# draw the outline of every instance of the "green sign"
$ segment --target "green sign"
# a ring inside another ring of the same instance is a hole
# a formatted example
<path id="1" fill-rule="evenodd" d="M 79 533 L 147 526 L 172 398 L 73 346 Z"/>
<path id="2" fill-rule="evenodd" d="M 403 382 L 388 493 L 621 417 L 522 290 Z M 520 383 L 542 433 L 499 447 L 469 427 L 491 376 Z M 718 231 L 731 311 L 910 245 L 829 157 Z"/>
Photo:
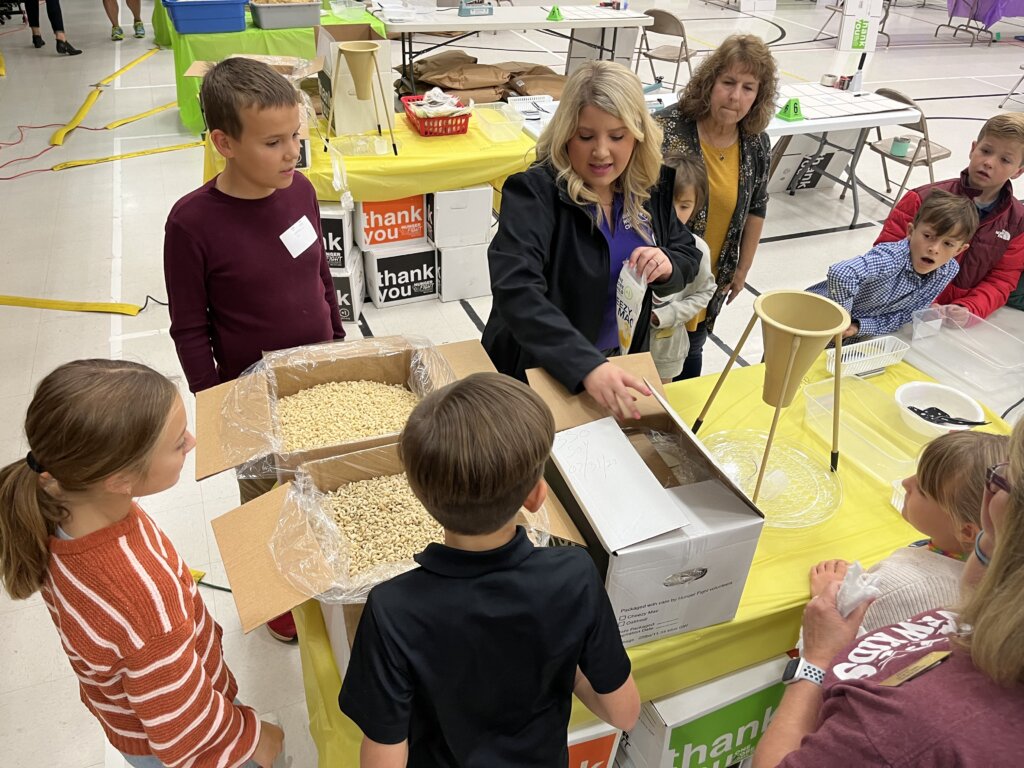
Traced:
<path id="1" fill-rule="evenodd" d="M 768 725 L 782 697 L 784 687 L 782 683 L 777 683 L 693 721 L 674 727 L 669 739 L 669 750 L 673 757 L 673 768 L 727 768 L 751 756 L 761 736 Z"/>
<path id="2" fill-rule="evenodd" d="M 854 27 L 852 41 L 852 49 L 857 50 L 861 50 L 866 48 L 869 20 L 864 18 L 856 20 Z"/>

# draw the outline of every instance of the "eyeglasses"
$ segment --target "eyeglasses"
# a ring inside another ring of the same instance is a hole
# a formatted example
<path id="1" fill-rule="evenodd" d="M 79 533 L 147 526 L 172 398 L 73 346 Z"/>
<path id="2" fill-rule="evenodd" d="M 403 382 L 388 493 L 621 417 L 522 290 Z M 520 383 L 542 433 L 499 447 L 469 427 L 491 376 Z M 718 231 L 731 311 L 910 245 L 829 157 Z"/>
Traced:
<path id="1" fill-rule="evenodd" d="M 994 495 L 1001 490 L 1011 494 L 1011 486 L 1009 482 L 999 471 L 1008 466 L 1008 462 L 1004 462 L 986 468 L 986 487 L 989 493 Z"/>

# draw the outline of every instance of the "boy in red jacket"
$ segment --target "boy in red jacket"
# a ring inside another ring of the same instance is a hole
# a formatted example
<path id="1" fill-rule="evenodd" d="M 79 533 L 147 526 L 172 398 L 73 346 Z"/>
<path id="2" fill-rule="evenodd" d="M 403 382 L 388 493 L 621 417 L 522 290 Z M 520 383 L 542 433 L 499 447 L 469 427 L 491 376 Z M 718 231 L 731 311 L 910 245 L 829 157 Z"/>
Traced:
<path id="1" fill-rule="evenodd" d="M 957 305 L 980 317 L 985 317 L 1006 304 L 1009 295 L 1017 286 L 1024 268 L 1024 206 L 1014 195 L 1011 181 L 1024 174 L 1024 114 L 999 114 L 985 123 L 971 149 L 968 168 L 957 178 L 923 186 L 907 193 L 890 213 L 875 244 L 906 238 L 908 229 L 924 199 L 936 188 L 972 199 L 978 209 L 980 224 L 967 251 L 958 257 L 960 272 L 937 299 L 936 304 Z"/>

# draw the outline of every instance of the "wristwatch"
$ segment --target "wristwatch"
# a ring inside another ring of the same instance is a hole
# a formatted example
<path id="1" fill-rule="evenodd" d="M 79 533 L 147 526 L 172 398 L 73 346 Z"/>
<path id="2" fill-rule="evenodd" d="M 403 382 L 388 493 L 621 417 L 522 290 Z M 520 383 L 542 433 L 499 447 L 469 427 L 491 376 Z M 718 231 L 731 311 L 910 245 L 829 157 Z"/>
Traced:
<path id="1" fill-rule="evenodd" d="M 783 683 L 788 685 L 799 680 L 807 680 L 819 686 L 823 684 L 825 675 L 825 671 L 819 667 L 799 657 L 790 660 L 785 668 L 782 679 Z"/>

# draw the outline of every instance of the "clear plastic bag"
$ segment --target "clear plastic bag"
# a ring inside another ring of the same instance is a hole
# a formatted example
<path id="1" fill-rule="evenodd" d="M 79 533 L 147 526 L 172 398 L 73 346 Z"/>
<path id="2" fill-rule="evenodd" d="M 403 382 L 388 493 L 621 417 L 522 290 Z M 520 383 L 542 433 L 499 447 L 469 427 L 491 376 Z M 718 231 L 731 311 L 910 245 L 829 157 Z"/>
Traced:
<path id="1" fill-rule="evenodd" d="M 276 406 L 280 399 L 317 385 L 334 381 L 368 380 L 404 386 L 421 398 L 454 381 L 455 377 L 447 361 L 431 342 L 417 337 L 392 336 L 348 341 L 328 342 L 267 353 L 236 380 L 221 409 L 221 433 L 225 455 L 237 469 L 238 478 L 245 479 L 275 477 L 289 479 L 299 464 L 343 452 L 342 446 L 349 445 L 354 450 L 396 440 L 397 434 L 370 436 L 340 444 L 286 452 Z"/>
<path id="2" fill-rule="evenodd" d="M 351 482 L 405 472 L 397 457 L 397 446 L 389 445 L 301 465 L 286 498 L 276 529 L 269 543 L 272 556 L 279 571 L 298 591 L 327 603 L 364 603 L 371 587 L 418 566 L 411 557 L 381 564 L 355 574 L 349 574 L 353 545 L 335 522 L 325 488 L 337 489 L 339 479 L 346 478 Z M 523 524 L 534 546 L 547 546 L 549 541 L 549 520 L 546 508 L 542 507 L 536 514 L 520 510 L 519 524 Z"/>

